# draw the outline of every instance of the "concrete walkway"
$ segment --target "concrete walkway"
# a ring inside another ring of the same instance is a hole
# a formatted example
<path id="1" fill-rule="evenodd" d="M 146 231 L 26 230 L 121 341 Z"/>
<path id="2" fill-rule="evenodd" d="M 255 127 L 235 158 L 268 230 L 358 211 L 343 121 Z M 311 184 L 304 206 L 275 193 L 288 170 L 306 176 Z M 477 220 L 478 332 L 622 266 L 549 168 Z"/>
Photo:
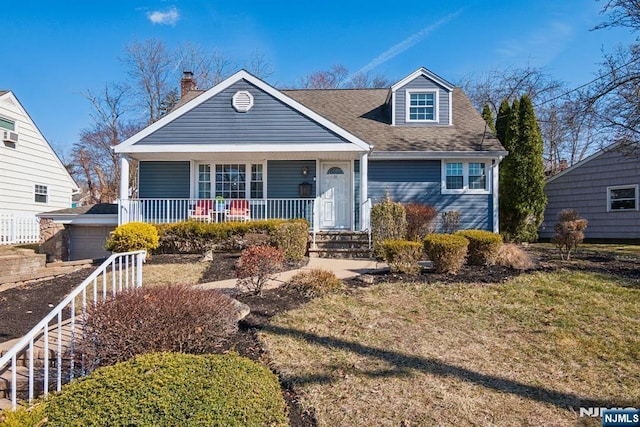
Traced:
<path id="1" fill-rule="evenodd" d="M 285 283 L 298 272 L 313 269 L 321 269 L 331 271 L 340 279 L 346 279 L 388 268 L 387 264 L 385 263 L 367 259 L 340 259 L 318 258 L 310 258 L 308 264 L 300 269 L 292 270 L 280 273 L 276 279 L 268 282 L 264 288 L 269 289 L 278 287 Z M 236 278 L 200 284 L 195 286 L 204 289 L 218 289 L 226 292 L 235 290 L 236 284 Z"/>

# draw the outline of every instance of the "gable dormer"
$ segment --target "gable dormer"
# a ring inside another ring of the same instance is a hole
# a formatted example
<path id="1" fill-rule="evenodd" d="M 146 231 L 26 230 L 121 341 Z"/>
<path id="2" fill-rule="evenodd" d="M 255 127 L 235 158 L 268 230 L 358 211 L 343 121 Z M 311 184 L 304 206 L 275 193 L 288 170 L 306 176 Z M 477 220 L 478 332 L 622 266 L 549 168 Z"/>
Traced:
<path id="1" fill-rule="evenodd" d="M 447 126 L 452 125 L 452 94 L 454 85 L 425 68 L 421 68 L 390 87 L 388 99 L 391 112 L 391 123 L 395 126 Z"/>

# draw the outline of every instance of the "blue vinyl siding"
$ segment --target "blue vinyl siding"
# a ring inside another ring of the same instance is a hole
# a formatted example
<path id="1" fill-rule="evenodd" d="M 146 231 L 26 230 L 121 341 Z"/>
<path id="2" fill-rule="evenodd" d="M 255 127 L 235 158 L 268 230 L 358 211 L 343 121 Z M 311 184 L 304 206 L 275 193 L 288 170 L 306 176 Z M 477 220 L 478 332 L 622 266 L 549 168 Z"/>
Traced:
<path id="1" fill-rule="evenodd" d="M 369 196 L 374 204 L 385 198 L 387 189 L 393 201 L 404 203 L 416 203 L 429 204 L 435 206 L 439 213 L 454 210 L 460 211 L 462 215 L 462 228 L 466 229 L 473 228 L 492 230 L 492 194 L 486 194 L 479 195 L 469 194 L 441 195 L 441 162 L 437 160 L 410 160 L 384 161 L 369 161 Z"/>
<path id="2" fill-rule="evenodd" d="M 267 161 L 267 198 L 299 198 L 299 184 L 306 183 L 311 184 L 311 198 L 314 198 L 316 194 L 316 183 L 314 179 L 316 176 L 316 164 L 315 160 L 299 160 L 289 161 Z M 303 176 L 301 172 L 303 167 L 307 167 L 309 171 L 307 175 Z"/>
<path id="3" fill-rule="evenodd" d="M 420 76 L 396 90 L 395 105 L 395 121 L 396 125 L 420 126 L 449 125 L 449 114 L 450 92 L 445 88 L 437 84 L 424 76 Z M 438 104 L 438 122 L 434 123 L 406 122 L 406 96 L 407 90 L 428 90 L 430 89 L 438 89 L 439 93 Z"/>
<path id="4" fill-rule="evenodd" d="M 588 225 L 584 232 L 586 239 L 640 239 L 640 210 L 616 211 L 611 212 L 607 210 L 607 187 L 634 185 L 640 185 L 640 163 L 637 157 L 632 156 L 625 152 L 612 150 L 604 152 L 588 161 L 566 171 L 564 175 L 558 177 L 546 183 L 545 190 L 548 199 L 543 222 L 539 230 L 540 238 L 551 238 L 555 234 L 554 225 L 557 221 L 559 212 L 564 209 L 574 209 L 584 218 L 588 220 Z"/>
<path id="5" fill-rule="evenodd" d="M 190 198 L 190 162 L 186 161 L 141 161 L 139 165 L 139 198 Z"/>
<path id="6" fill-rule="evenodd" d="M 267 144 L 271 143 L 284 144 L 342 143 L 351 144 L 334 133 L 244 80 L 241 80 L 192 109 L 140 141 L 137 145 L 158 144 L 178 144 L 182 143 L 211 145 L 240 143 Z M 249 91 L 254 96 L 254 105 L 248 112 L 242 113 L 236 111 L 232 106 L 232 97 L 239 90 Z"/>

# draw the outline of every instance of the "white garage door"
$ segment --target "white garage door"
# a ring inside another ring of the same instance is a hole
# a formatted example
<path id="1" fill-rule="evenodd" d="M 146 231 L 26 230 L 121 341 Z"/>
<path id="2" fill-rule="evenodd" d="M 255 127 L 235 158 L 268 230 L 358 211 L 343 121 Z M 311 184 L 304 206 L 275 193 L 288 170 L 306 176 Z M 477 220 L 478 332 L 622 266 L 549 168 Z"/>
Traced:
<path id="1" fill-rule="evenodd" d="M 115 226 L 84 226 L 72 225 L 70 228 L 70 260 L 89 259 L 104 258 L 109 257 L 111 253 L 105 250 L 103 247 L 110 232 L 114 230 Z"/>

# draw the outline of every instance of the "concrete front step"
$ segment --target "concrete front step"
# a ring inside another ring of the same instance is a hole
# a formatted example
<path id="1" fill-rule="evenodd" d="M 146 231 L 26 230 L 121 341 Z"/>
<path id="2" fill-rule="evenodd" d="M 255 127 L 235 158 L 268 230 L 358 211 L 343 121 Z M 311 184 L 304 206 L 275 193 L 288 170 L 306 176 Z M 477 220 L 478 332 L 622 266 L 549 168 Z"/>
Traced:
<path id="1" fill-rule="evenodd" d="M 355 248 L 348 248 L 344 249 L 334 248 L 313 248 L 309 250 L 309 256 L 313 258 L 329 258 L 362 259 L 371 259 L 371 252 L 369 249 Z"/>
<path id="2" fill-rule="evenodd" d="M 369 248 L 369 238 L 368 233 L 364 232 L 344 231 L 324 231 L 316 234 L 315 239 L 316 244 L 309 249 L 309 256 L 321 258 L 343 258 L 366 259 L 371 258 L 371 252 Z"/>

